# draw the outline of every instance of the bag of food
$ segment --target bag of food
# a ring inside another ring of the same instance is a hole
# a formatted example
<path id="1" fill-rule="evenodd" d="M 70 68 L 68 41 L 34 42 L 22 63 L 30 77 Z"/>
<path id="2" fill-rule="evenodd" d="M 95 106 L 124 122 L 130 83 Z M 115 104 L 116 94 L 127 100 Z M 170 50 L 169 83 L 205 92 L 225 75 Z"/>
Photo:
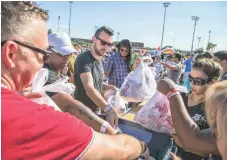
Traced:
<path id="1" fill-rule="evenodd" d="M 131 102 L 137 102 L 135 103 L 141 102 L 150 98 L 155 93 L 157 85 L 152 72 L 148 65 L 145 65 L 144 62 L 141 62 L 141 63 L 137 69 L 129 74 L 126 78 L 120 89 L 120 96 L 122 96 L 126 101 Z"/>
<path id="2" fill-rule="evenodd" d="M 138 123 L 147 128 L 157 132 L 166 133 L 170 134 L 175 133 L 173 126 L 170 109 L 169 106 L 169 102 L 166 96 L 161 93 L 157 91 L 156 92 L 149 100 L 136 114 L 134 120 Z"/>

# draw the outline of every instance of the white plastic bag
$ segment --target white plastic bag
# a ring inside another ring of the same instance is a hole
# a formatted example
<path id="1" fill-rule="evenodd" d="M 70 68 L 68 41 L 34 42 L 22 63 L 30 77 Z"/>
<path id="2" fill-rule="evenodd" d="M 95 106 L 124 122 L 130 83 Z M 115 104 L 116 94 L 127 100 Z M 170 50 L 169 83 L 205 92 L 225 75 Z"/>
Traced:
<path id="1" fill-rule="evenodd" d="M 157 91 L 149 100 L 144 106 L 144 107 L 139 110 L 136 114 L 134 118 L 135 121 L 145 127 L 152 130 L 158 132 L 171 134 L 176 132 L 175 131 L 173 127 L 170 109 L 169 106 L 169 102 L 166 96 Z"/>
<path id="2" fill-rule="evenodd" d="M 150 68 L 142 62 L 141 63 L 137 69 L 129 74 L 122 85 L 120 89 L 120 94 L 126 101 L 131 102 L 141 102 L 150 98 L 155 93 L 157 85 L 152 72 Z"/>
<path id="3" fill-rule="evenodd" d="M 51 106 L 55 108 L 55 110 L 61 111 L 60 109 L 54 102 L 46 93 L 46 91 L 49 92 L 66 93 L 71 94 L 74 92 L 75 88 L 75 86 L 74 85 L 70 83 L 65 83 L 68 81 L 69 77 L 64 77 L 53 83 L 49 85 L 44 86 L 48 78 L 48 74 L 49 72 L 47 69 L 43 68 L 36 74 L 36 75 L 33 80 L 32 85 L 32 92 L 36 92 L 40 93 L 42 97 L 40 98 L 32 98 L 31 100 L 39 104 L 45 104 L 49 106 Z"/>
<path id="4" fill-rule="evenodd" d="M 120 114 L 124 114 L 126 111 L 126 106 L 127 102 L 125 100 L 124 102 L 124 98 L 123 100 L 120 96 L 119 90 L 115 95 L 113 90 L 109 90 L 105 92 L 104 95 L 105 100 L 113 107 L 116 112 L 116 113 Z"/>

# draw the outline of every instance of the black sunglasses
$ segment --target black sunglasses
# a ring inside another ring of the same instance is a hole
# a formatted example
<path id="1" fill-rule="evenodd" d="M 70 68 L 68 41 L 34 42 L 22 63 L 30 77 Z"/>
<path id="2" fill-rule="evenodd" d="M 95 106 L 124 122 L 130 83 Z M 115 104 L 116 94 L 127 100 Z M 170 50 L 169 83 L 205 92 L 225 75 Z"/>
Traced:
<path id="1" fill-rule="evenodd" d="M 26 42 L 21 42 L 17 40 L 10 40 L 12 41 L 23 46 L 32 50 L 35 52 L 37 52 L 44 55 L 43 57 L 43 61 L 46 62 L 52 52 L 51 51 L 42 49 L 34 46 Z M 1 47 L 2 46 L 8 41 L 2 41 L 1 43 Z"/>
<path id="2" fill-rule="evenodd" d="M 126 52 L 127 54 L 128 50 L 125 50 L 121 48 L 120 50 L 123 52 Z"/>
<path id="3" fill-rule="evenodd" d="M 114 45 L 111 43 L 105 42 L 105 41 L 96 36 L 94 37 L 101 41 L 101 44 L 104 46 L 108 45 L 108 47 L 112 47 Z"/>
<path id="4" fill-rule="evenodd" d="M 192 82 L 193 82 L 193 84 L 200 86 L 202 86 L 208 83 L 210 81 L 208 79 L 196 78 L 198 77 L 195 78 L 190 75 L 192 74 L 189 74 L 189 81 Z"/>

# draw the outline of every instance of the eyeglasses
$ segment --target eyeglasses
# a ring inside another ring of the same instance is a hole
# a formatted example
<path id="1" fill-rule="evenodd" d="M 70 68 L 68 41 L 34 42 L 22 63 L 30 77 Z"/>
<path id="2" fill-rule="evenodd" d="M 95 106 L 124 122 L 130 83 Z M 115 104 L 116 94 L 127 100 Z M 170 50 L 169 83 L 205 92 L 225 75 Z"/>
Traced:
<path id="1" fill-rule="evenodd" d="M 35 52 L 37 52 L 44 55 L 43 57 L 43 61 L 46 62 L 47 61 L 49 57 L 52 52 L 51 51 L 42 49 L 34 46 L 26 42 L 21 42 L 17 40 L 10 40 L 12 41 L 23 46 L 32 50 Z M 2 41 L 1 43 L 1 47 L 2 46 L 8 41 Z"/>
<path id="2" fill-rule="evenodd" d="M 104 46 L 108 45 L 108 47 L 112 47 L 114 45 L 111 43 L 109 43 L 96 36 L 94 37 L 97 38 L 99 41 L 100 39 L 101 44 Z"/>
<path id="3" fill-rule="evenodd" d="M 121 52 L 126 52 L 127 54 L 128 50 L 121 49 L 120 48 Z"/>
<path id="4" fill-rule="evenodd" d="M 189 81 L 192 82 L 193 82 L 193 84 L 198 86 L 202 86 L 208 83 L 210 81 L 208 79 L 204 79 L 196 77 L 197 78 L 192 77 L 190 73 L 189 76 Z"/>

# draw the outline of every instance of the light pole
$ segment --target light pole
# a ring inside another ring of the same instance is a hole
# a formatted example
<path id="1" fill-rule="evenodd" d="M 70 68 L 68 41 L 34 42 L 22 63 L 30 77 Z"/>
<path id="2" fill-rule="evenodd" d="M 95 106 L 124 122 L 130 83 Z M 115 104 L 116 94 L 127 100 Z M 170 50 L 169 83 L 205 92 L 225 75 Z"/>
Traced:
<path id="1" fill-rule="evenodd" d="M 209 32 L 208 45 L 210 43 L 210 39 L 211 31 L 210 29 Z"/>
<path id="2" fill-rule="evenodd" d="M 201 37 L 198 37 L 198 47 L 199 49 L 199 45 L 200 43 Z"/>
<path id="3" fill-rule="evenodd" d="M 58 16 L 58 33 L 59 31 L 59 26 L 60 16 Z"/>
<path id="4" fill-rule="evenodd" d="M 166 12 L 166 8 L 171 4 L 168 2 L 164 2 L 163 4 L 165 8 L 164 17 L 163 28 L 162 33 L 161 46 L 162 48 L 164 35 L 165 22 Z"/>
<path id="5" fill-rule="evenodd" d="M 192 52 L 193 50 L 193 45 L 194 41 L 195 31 L 197 23 L 197 22 L 199 19 L 199 17 L 197 16 L 193 16 L 190 18 L 194 21 L 195 21 L 193 35 L 191 49 Z"/>
<path id="6" fill-rule="evenodd" d="M 68 33 L 70 37 L 70 33 L 71 21 L 71 9 L 73 1 L 69 1 L 70 5 L 70 11 L 69 24 L 69 30 Z"/>
<path id="7" fill-rule="evenodd" d="M 117 32 L 117 42 L 119 42 L 119 38 L 120 32 Z"/>

